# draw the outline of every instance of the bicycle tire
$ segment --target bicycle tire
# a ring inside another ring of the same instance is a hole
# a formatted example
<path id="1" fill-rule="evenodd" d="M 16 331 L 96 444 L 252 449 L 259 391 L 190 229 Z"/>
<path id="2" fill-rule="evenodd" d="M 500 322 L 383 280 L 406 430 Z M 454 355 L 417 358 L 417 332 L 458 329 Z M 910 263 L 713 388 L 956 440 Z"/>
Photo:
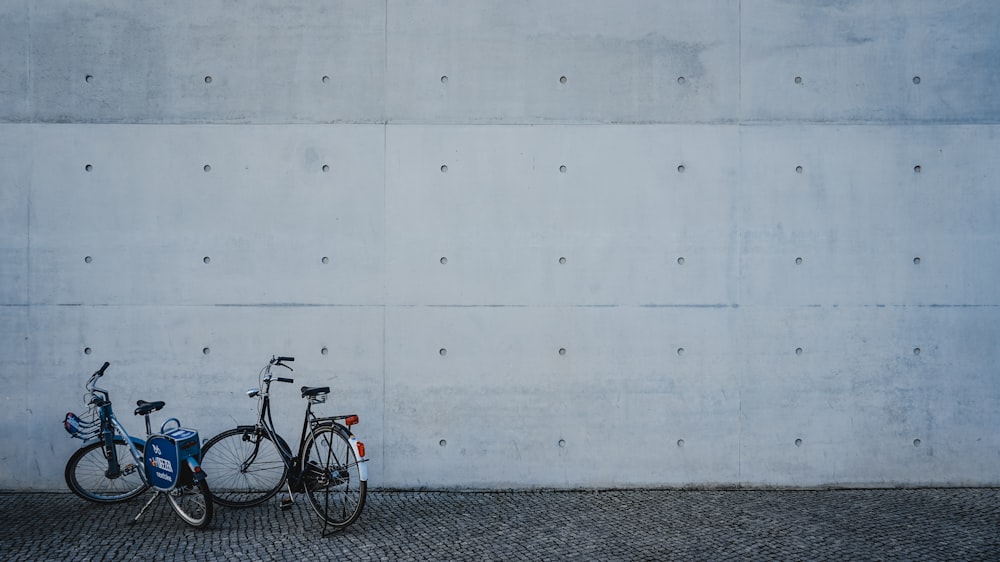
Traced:
<path id="1" fill-rule="evenodd" d="M 350 444 L 347 430 L 335 425 L 323 425 L 314 429 L 310 434 L 304 448 L 302 469 L 304 486 L 307 498 L 314 510 L 327 524 L 335 529 L 342 529 L 356 521 L 361 513 L 366 500 L 367 482 L 361 480 L 359 460 Z"/>
<path id="2" fill-rule="evenodd" d="M 201 465 L 206 475 L 212 479 L 212 494 L 214 502 L 227 507 L 247 507 L 260 504 L 276 494 L 286 480 L 287 468 L 278 449 L 266 432 L 258 428 L 248 427 L 227 430 L 209 439 L 203 447 Z M 247 460 L 253 458 L 251 465 L 244 466 Z"/>
<path id="3" fill-rule="evenodd" d="M 212 494 L 205 478 L 196 481 L 179 485 L 175 488 L 165 493 L 172 508 L 183 521 L 193 527 L 201 529 L 208 526 L 213 516 L 213 507 Z"/>
<path id="4" fill-rule="evenodd" d="M 139 472 L 142 466 L 135 464 L 129 447 L 122 436 L 114 436 L 114 442 L 117 456 L 121 465 L 121 474 L 114 478 L 107 477 L 108 464 L 102 441 L 91 443 L 77 450 L 68 460 L 64 473 L 65 480 L 70 490 L 82 499 L 97 503 L 115 503 L 129 500 L 145 492 L 148 488 Z M 136 444 L 139 454 L 143 452 L 144 446 Z"/>

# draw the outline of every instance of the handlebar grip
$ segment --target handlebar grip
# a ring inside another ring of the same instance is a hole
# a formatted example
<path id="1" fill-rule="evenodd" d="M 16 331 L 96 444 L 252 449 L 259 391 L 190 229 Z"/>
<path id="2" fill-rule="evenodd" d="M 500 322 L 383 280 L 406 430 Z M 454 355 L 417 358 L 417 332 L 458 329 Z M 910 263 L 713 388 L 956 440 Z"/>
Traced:
<path id="1" fill-rule="evenodd" d="M 103 376 L 105 371 L 110 365 L 110 363 L 106 361 L 103 365 L 97 372 L 98 376 Z"/>
<path id="2" fill-rule="evenodd" d="M 294 357 L 280 356 L 277 359 L 278 362 L 294 362 L 295 358 Z"/>
<path id="3" fill-rule="evenodd" d="M 292 383 L 294 382 L 294 379 L 285 378 L 281 377 L 276 377 L 278 378 L 273 379 L 279 382 Z"/>

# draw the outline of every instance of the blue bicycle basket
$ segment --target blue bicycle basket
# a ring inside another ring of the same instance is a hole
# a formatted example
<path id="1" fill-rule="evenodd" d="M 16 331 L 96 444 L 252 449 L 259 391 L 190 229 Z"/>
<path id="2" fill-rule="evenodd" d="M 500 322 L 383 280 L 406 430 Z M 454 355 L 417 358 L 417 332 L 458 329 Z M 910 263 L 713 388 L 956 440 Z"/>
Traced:
<path id="1" fill-rule="evenodd" d="M 147 472 L 151 487 L 161 491 L 170 491 L 177 485 L 182 469 L 182 463 L 189 457 L 200 458 L 200 445 L 197 431 L 190 429 L 177 427 L 163 434 L 157 434 L 152 436 L 147 440 L 144 453 Z"/>
<path id="2" fill-rule="evenodd" d="M 64 419 L 64 428 L 72 437 L 85 440 L 95 437 L 99 432 L 100 424 L 94 415 L 89 416 L 93 419 L 88 420 L 81 418 L 72 412 L 68 412 Z"/>

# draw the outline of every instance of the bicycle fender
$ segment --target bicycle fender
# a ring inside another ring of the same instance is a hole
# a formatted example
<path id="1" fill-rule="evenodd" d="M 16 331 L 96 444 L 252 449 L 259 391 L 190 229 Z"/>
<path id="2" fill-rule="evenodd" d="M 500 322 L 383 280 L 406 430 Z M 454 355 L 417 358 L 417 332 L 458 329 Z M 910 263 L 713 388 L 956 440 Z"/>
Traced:
<path id="1" fill-rule="evenodd" d="M 207 477 L 204 472 L 201 468 L 199 463 L 193 456 L 189 456 L 184 459 L 190 470 L 191 475 L 194 482 L 198 482 L 203 480 Z"/>
<path id="2" fill-rule="evenodd" d="M 349 434 L 348 442 L 351 446 L 358 461 L 359 479 L 364 482 L 367 482 L 367 460 L 361 456 L 358 446 L 358 440 L 353 434 Z"/>
<path id="3" fill-rule="evenodd" d="M 319 425 L 330 427 L 346 438 L 354 453 L 355 457 L 358 461 L 359 477 L 361 481 L 367 482 L 367 465 L 368 459 L 363 457 L 358 446 L 358 439 L 351 433 L 349 429 L 342 425 L 333 421 L 332 418 L 323 418 Z"/>

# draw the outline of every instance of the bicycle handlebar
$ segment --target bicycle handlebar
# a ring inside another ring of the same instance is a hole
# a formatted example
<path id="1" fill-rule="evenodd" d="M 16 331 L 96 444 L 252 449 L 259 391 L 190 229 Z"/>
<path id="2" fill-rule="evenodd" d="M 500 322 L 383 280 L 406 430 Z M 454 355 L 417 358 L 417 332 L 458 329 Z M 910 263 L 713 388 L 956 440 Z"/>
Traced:
<path id="1" fill-rule="evenodd" d="M 100 388 L 96 386 L 98 381 L 105 373 L 106 369 L 110 366 L 110 362 L 106 361 L 99 370 L 95 371 L 85 385 L 85 387 L 91 400 L 88 400 L 86 394 L 84 400 L 86 404 L 94 404 L 96 398 L 107 402 L 109 399 L 109 394 L 107 390 Z"/>
<path id="2" fill-rule="evenodd" d="M 270 365 L 281 366 L 291 371 L 294 371 L 291 367 L 283 362 L 293 362 L 295 357 L 285 356 L 272 356 L 272 358 L 269 362 L 268 371 L 269 373 Z M 281 382 L 291 382 L 290 380 L 286 381 L 279 378 L 277 379 Z"/>
<path id="3" fill-rule="evenodd" d="M 294 361 L 294 357 L 286 356 L 272 356 L 272 358 L 269 362 L 269 364 L 266 368 L 266 375 L 264 379 L 268 384 L 273 381 L 288 383 L 293 383 L 294 379 L 282 377 L 275 377 L 270 374 L 270 368 L 275 365 L 284 367 L 290 371 L 293 369 L 284 363 L 285 361 L 290 362 Z"/>

